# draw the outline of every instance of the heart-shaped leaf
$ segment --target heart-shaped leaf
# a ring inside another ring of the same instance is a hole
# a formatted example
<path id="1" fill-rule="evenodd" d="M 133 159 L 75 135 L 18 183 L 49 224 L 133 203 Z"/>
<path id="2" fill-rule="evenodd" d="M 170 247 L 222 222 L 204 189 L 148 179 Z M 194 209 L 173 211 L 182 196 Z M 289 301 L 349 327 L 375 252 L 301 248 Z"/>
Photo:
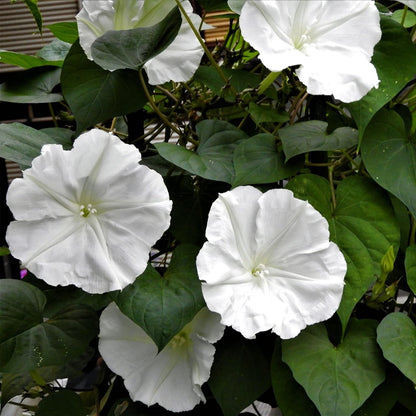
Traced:
<path id="1" fill-rule="evenodd" d="M 144 106 L 147 101 L 145 94 L 139 80 L 137 71 L 129 70 L 120 70 L 112 72 L 107 71 L 88 59 L 77 41 L 71 48 L 64 62 L 62 69 L 61 83 L 64 96 L 76 118 L 78 132 L 106 120 L 116 116 L 133 112 Z"/>
<path id="2" fill-rule="evenodd" d="M 167 47 L 175 38 L 183 21 L 179 10 L 176 6 L 166 17 L 154 26 L 137 28 L 128 30 L 110 30 L 95 40 L 91 48 L 93 60 L 104 69 L 112 71 L 120 69 L 137 69 L 143 65 L 150 59 L 157 55 Z"/>
<path id="3" fill-rule="evenodd" d="M 67 416 L 84 416 L 87 414 L 87 410 L 80 396 L 76 392 L 69 390 L 61 390 L 59 391 L 53 392 L 46 397 L 42 399 L 36 412 L 36 416 L 50 416 L 54 415 Z"/>
<path id="4" fill-rule="evenodd" d="M 351 113 L 359 129 L 360 137 L 364 135 L 365 128 L 378 111 L 398 93 L 415 75 L 416 61 L 416 48 L 408 32 L 398 23 L 389 17 L 381 17 L 382 39 L 375 47 L 372 63 L 375 65 L 380 82 L 379 87 L 370 91 L 367 95 L 360 100 L 347 106 Z"/>
<path id="5" fill-rule="evenodd" d="M 197 246 L 187 245 L 181 245 L 174 251 L 170 265 L 163 278 L 156 270 L 149 266 L 145 271 L 136 281 L 121 292 L 116 302 L 121 311 L 143 329 L 154 341 L 161 351 L 170 340 L 174 336 L 186 325 L 205 304 L 202 295 L 200 282 L 197 275 L 195 263 L 196 256 L 199 250 Z"/>
<path id="6" fill-rule="evenodd" d="M 205 120 L 197 124 L 196 129 L 199 140 L 199 144 L 196 152 L 190 151 L 183 147 L 168 143 L 160 143 L 155 145 L 160 155 L 165 159 L 177 166 L 193 174 L 207 179 L 232 183 L 234 177 L 233 156 L 233 152 L 238 144 L 248 137 L 243 131 L 242 131 L 228 122 L 219 120 Z"/>
<path id="7" fill-rule="evenodd" d="M 307 328 L 296 338 L 282 342 L 282 358 L 290 367 L 294 377 L 303 387 L 320 412 L 321 416 L 349 416 L 364 403 L 378 385 L 382 383 L 385 377 L 384 370 L 384 361 L 376 341 L 376 330 L 377 322 L 372 320 L 353 320 L 350 324 L 349 329 L 342 343 L 336 347 L 329 341 L 324 324 L 318 324 Z"/>
<path id="8" fill-rule="evenodd" d="M 235 172 L 235 177 L 232 183 L 233 187 L 241 185 L 270 183 L 285 179 L 295 174 L 302 166 L 302 161 L 291 163 L 285 163 L 283 153 L 278 151 L 276 141 L 273 135 L 262 133 L 243 141 L 235 148 L 233 161 Z"/>
<path id="9" fill-rule="evenodd" d="M 358 176 L 348 177 L 341 182 L 335 192 L 336 206 L 335 210 L 331 204 L 331 194 L 329 182 L 324 178 L 314 175 L 300 175 L 289 182 L 287 188 L 292 190 L 297 198 L 307 200 L 328 220 L 331 240 L 335 242 L 343 253 L 347 262 L 347 271 L 343 295 L 338 313 L 345 331 L 350 315 L 354 307 L 380 272 L 380 260 L 392 244 L 397 252 L 400 241 L 400 230 L 388 197 L 385 192 L 372 181 L 363 177 Z"/>
<path id="10" fill-rule="evenodd" d="M 317 120 L 311 120 L 294 124 L 280 129 L 278 133 L 282 141 L 283 149 L 287 160 L 297 155 L 313 151 L 330 151 L 346 149 L 350 148 L 358 143 L 358 131 L 349 127 L 342 127 L 338 128 L 329 134 L 327 133 L 328 123 Z"/>
<path id="11" fill-rule="evenodd" d="M 361 150 L 364 163 L 368 171 L 374 180 L 381 186 L 389 191 L 402 201 L 407 206 L 414 216 L 416 216 L 416 146 L 414 142 L 408 138 L 404 121 L 395 111 L 389 110 L 381 110 L 374 118 L 368 126 L 362 142 L 362 146 Z"/>
<path id="12" fill-rule="evenodd" d="M 98 320 L 94 310 L 84 305 L 72 305 L 61 310 L 58 314 L 48 317 L 44 317 L 43 311 L 47 299 L 40 290 L 22 281 L 5 279 L 0 281 L 0 372 L 8 372 L 12 373 L 27 372 L 45 366 L 62 365 L 77 357 L 87 349 L 89 341 L 98 334 Z"/>
<path id="13" fill-rule="evenodd" d="M 377 341 L 383 352 L 384 357 L 398 368 L 402 373 L 416 384 L 416 326 L 409 317 L 402 313 L 396 312 L 387 315 L 378 326 L 377 331 Z"/>

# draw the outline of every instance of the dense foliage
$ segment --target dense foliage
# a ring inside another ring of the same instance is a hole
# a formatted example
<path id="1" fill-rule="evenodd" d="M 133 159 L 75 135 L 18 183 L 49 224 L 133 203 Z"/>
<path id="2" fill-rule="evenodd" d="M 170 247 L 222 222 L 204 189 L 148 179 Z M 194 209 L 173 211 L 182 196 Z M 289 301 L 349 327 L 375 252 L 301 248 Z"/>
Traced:
<path id="1" fill-rule="evenodd" d="M 184 2 L 145 0 L 86 2 L 77 23 L 61 22 L 48 27 L 57 38 L 35 56 L 0 50 L 0 61 L 23 67 L 0 85 L 0 101 L 15 103 L 47 103 L 55 125 L 40 130 L 18 123 L 0 125 L 0 156 L 18 163 L 26 175 L 9 188 L 8 203 L 16 219 L 8 228 L 8 246 L 0 254 L 16 256 L 28 272 L 23 279 L 0 279 L 0 363 L 2 416 L 15 413 L 8 401 L 20 404 L 37 416 L 118 416 L 182 414 L 236 416 L 257 400 L 279 408 L 284 416 L 416 415 L 416 317 L 414 308 L 416 288 L 416 4 L 412 1 L 271 1 L 267 2 L 208 0 Z M 226 38 L 208 47 L 202 39 L 207 11 L 230 21 Z M 36 0 L 25 0 L 42 32 L 42 17 Z M 99 3 L 107 5 L 99 20 L 94 13 Z"/>

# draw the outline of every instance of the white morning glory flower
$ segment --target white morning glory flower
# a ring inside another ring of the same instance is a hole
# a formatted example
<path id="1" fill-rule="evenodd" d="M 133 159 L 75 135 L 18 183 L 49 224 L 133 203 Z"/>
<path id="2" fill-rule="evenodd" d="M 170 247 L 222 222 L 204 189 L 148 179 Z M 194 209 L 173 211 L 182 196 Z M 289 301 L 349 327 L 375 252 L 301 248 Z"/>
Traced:
<path id="1" fill-rule="evenodd" d="M 110 30 L 127 30 L 142 27 L 152 26 L 160 22 L 172 9 L 176 4 L 175 0 L 83 0 L 83 7 L 76 17 L 78 25 L 80 43 L 88 58 L 92 60 L 91 48 L 94 41 Z M 204 51 L 185 18 L 182 18 L 182 24 L 176 37 L 168 47 L 144 65 L 150 84 L 162 84 L 169 81 L 181 82 L 188 81 L 193 75 L 199 66 Z M 197 29 L 201 23 L 201 18 L 196 14 L 192 12 L 192 7 L 189 1 L 185 1 L 181 4 Z"/>
<path id="2" fill-rule="evenodd" d="M 414 11 L 416 11 L 416 0 L 399 0 L 400 2 L 401 3 L 407 6 L 413 10 Z"/>
<path id="3" fill-rule="evenodd" d="M 201 401 L 206 401 L 200 386 L 208 380 L 216 348 L 212 345 L 223 336 L 224 327 L 220 322 L 220 316 L 204 308 L 172 339 L 162 351 L 158 353 L 157 346 L 153 341 L 143 330 L 120 311 L 115 303 L 111 303 L 103 312 L 100 319 L 99 350 L 105 362 L 112 371 L 122 377 L 127 390 L 134 401 L 140 401 L 150 406 L 157 403 L 168 410 L 175 412 L 191 410 Z"/>
<path id="4" fill-rule="evenodd" d="M 118 137 L 95 128 L 76 139 L 72 150 L 66 151 L 59 145 L 44 145 L 40 155 L 33 160 L 32 167 L 23 172 L 23 178 L 14 180 L 8 190 L 7 202 L 16 220 L 9 225 L 6 237 L 12 255 L 22 261 L 23 265 L 37 276 L 53 286 L 72 284 L 90 293 L 102 293 L 123 288 L 134 281 L 146 268 L 151 247 L 169 226 L 171 202 L 162 178 L 158 173 L 138 163 L 142 156 L 134 146 L 123 143 Z"/>
<path id="5" fill-rule="evenodd" d="M 247 0 L 242 9 L 240 17 L 240 24 L 242 35 L 259 53 L 259 58 L 269 70 L 277 72 L 294 65 L 300 65 L 296 72 L 299 78 L 307 87 L 308 93 L 318 95 L 331 95 L 344 102 L 352 102 L 360 99 L 373 87 L 378 87 L 379 81 L 375 67 L 370 62 L 375 46 L 381 38 L 380 20 L 378 11 L 373 0 L 316 0 L 312 1 L 300 0 Z"/>
<path id="6" fill-rule="evenodd" d="M 293 338 L 306 326 L 328 319 L 337 311 L 342 296 L 346 266 L 345 260 L 337 245 L 329 241 L 328 222 L 308 202 L 295 198 L 291 191 L 283 189 L 270 190 L 264 194 L 252 186 L 242 186 L 221 194 L 211 207 L 206 232 L 207 240 L 197 257 L 197 268 L 205 300 L 209 309 L 220 314 L 225 325 L 231 326 L 247 338 L 253 338 L 256 333 L 270 329 L 284 339 Z"/>

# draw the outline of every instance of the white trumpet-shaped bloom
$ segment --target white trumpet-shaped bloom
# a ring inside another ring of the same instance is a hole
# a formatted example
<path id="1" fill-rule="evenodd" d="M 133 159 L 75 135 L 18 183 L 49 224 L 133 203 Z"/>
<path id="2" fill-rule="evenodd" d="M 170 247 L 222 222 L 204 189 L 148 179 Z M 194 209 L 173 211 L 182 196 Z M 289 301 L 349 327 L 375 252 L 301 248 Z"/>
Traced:
<path id="1" fill-rule="evenodd" d="M 12 255 L 21 260 L 24 266 L 51 285 L 75 285 L 90 293 L 100 293 L 121 289 L 134 281 L 146 268 L 151 247 L 169 226 L 171 205 L 167 189 L 162 178 L 157 172 L 139 164 L 141 154 L 134 146 L 123 143 L 117 136 L 95 129 L 81 135 L 74 143 L 73 149 L 66 151 L 59 145 L 44 145 L 40 155 L 33 160 L 32 167 L 23 172 L 23 178 L 14 180 L 8 190 L 7 202 L 16 220 L 9 225 L 6 237 Z"/>
<path id="2" fill-rule="evenodd" d="M 160 22 L 172 9 L 176 4 L 175 0 L 83 0 L 83 7 L 76 17 L 78 26 L 80 43 L 88 58 L 92 60 L 91 47 L 95 40 L 110 30 L 126 30 L 152 26 Z M 149 83 L 155 85 L 170 81 L 181 82 L 188 81 L 193 75 L 199 66 L 204 51 L 186 19 L 182 16 L 182 24 L 176 37 L 170 45 L 160 53 L 145 63 L 144 68 L 148 76 Z M 184 1 L 182 5 L 195 27 L 199 28 L 201 24 L 201 18 L 196 14 L 192 12 L 192 7 L 189 1 Z"/>
<path id="3" fill-rule="evenodd" d="M 134 401 L 140 401 L 150 406 L 157 403 L 170 411 L 177 412 L 191 410 L 200 402 L 206 400 L 200 386 L 208 380 L 216 348 L 212 345 L 223 336 L 224 327 L 220 322 L 220 316 L 204 308 L 158 353 L 157 346 L 149 336 L 137 325 L 122 313 L 113 302 L 103 312 L 100 319 L 99 350 L 105 362 L 112 371 L 122 377 L 127 390 Z"/>
<path id="4" fill-rule="evenodd" d="M 373 0 L 246 0 L 241 11 L 240 24 L 243 37 L 259 52 L 259 58 L 269 70 L 277 72 L 294 65 L 300 65 L 296 72 L 299 78 L 306 86 L 308 93 L 318 95 L 331 95 L 344 102 L 352 102 L 360 99 L 371 89 L 379 84 L 377 72 L 371 61 L 375 46 L 381 38 L 380 20 L 378 11 Z"/>
<path id="5" fill-rule="evenodd" d="M 294 338 L 305 326 L 329 319 L 336 311 L 341 301 L 346 270 L 346 262 L 337 245 L 329 241 L 328 222 L 308 202 L 295 198 L 290 190 L 276 189 L 263 193 L 251 186 L 242 186 L 221 194 L 211 207 L 206 232 L 207 240 L 197 257 L 197 268 L 205 300 L 209 309 L 221 315 L 223 324 L 231 326 L 247 338 L 253 338 L 256 333 L 270 329 L 285 339 Z"/>

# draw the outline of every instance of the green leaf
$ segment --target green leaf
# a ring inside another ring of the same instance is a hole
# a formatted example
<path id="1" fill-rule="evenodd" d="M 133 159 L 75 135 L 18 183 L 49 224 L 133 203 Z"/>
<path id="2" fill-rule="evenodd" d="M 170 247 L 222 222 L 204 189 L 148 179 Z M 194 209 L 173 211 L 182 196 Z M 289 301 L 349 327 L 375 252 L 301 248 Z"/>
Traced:
<path id="1" fill-rule="evenodd" d="M 63 60 L 53 61 L 48 61 L 38 57 L 19 53 L 10 51 L 6 51 L 2 50 L 4 51 L 0 51 L 0 62 L 17 66 L 27 69 L 38 67 L 49 66 L 56 66 L 61 67 L 63 63 Z"/>
<path id="2" fill-rule="evenodd" d="M 256 104 L 253 102 L 249 102 L 249 112 L 256 124 L 260 124 L 268 122 L 273 123 L 283 123 L 289 121 L 290 117 L 289 117 L 288 113 L 279 111 L 273 108 Z"/>
<path id="3" fill-rule="evenodd" d="M 72 145 L 74 133 L 72 130 L 66 128 L 56 127 L 50 127 L 44 128 L 39 130 L 39 131 L 48 135 L 51 139 L 53 143 L 61 144 L 66 151 L 72 148 Z"/>
<path id="4" fill-rule="evenodd" d="M 407 283 L 412 292 L 416 294 L 416 245 L 411 245 L 406 249 L 405 258 L 405 263 L 406 275 Z"/>
<path id="5" fill-rule="evenodd" d="M 53 92 L 53 89 L 59 84 L 61 71 L 60 68 L 54 68 L 46 67 L 44 68 L 35 68 L 25 71 L 12 74 L 5 83 L 0 84 L 0 100 L 3 101 L 17 103 L 49 103 L 61 101 L 63 98 L 61 94 Z"/>
<path id="6" fill-rule="evenodd" d="M 78 39 L 78 30 L 76 22 L 59 22 L 46 26 L 54 35 L 56 37 L 62 41 L 72 44 Z"/>
<path id="7" fill-rule="evenodd" d="M 136 71 L 128 70 L 122 70 L 110 72 L 103 69 L 87 58 L 77 41 L 71 48 L 63 64 L 61 80 L 64 96 L 76 118 L 78 132 L 94 125 L 116 116 L 131 113 L 144 106 L 147 100 Z"/>
<path id="8" fill-rule="evenodd" d="M 208 384 L 216 400 L 222 409 L 224 416 L 237 416 L 241 411 L 255 400 L 270 387 L 270 365 L 269 361 L 257 343 L 252 340 L 246 340 L 239 337 L 229 342 L 222 342 L 216 346 L 216 354 L 210 377 Z"/>
<path id="9" fill-rule="evenodd" d="M 364 403 L 378 385 L 382 383 L 385 377 L 384 372 L 384 363 L 376 341 L 376 330 L 377 322 L 372 320 L 351 320 L 349 329 L 342 343 L 336 347 L 329 341 L 324 324 L 318 324 L 307 328 L 296 338 L 282 342 L 283 361 L 287 363 L 291 369 L 294 377 L 303 387 L 320 412 L 321 416 L 349 416 Z"/>
<path id="10" fill-rule="evenodd" d="M 283 362 L 281 357 L 282 353 L 281 340 L 278 339 L 276 342 L 271 364 L 271 377 L 272 385 L 277 404 L 285 416 L 297 416 L 301 415 L 314 416 L 319 416 L 319 413 L 311 400 L 310 400 L 302 386 L 296 382 L 289 367 Z"/>
<path id="11" fill-rule="evenodd" d="M 0 256 L 10 255 L 8 254 L 10 254 L 10 250 L 6 247 L 0 247 Z"/>
<path id="12" fill-rule="evenodd" d="M 37 52 L 36 56 L 45 60 L 49 62 L 60 61 L 62 66 L 64 60 L 71 46 L 71 44 L 62 41 L 57 38 L 50 43 L 42 48 L 39 52 Z"/>
<path id="13" fill-rule="evenodd" d="M 12 123 L 10 124 L 0 124 L 0 157 L 13 161 L 19 164 L 22 169 L 25 169 L 31 166 L 32 160 L 40 154 L 42 146 L 45 144 L 60 144 L 67 148 L 71 145 L 71 141 L 67 138 L 60 134 L 53 136 L 25 125 L 18 123 Z"/>
<path id="14" fill-rule="evenodd" d="M 364 163 L 368 171 L 374 180 L 381 186 L 389 191 L 404 203 L 409 209 L 414 216 L 416 216 L 416 146 L 408 137 L 403 119 L 394 111 L 390 110 L 381 110 L 373 119 L 367 128 L 363 139 L 361 152 Z"/>
<path id="15" fill-rule="evenodd" d="M 381 17 L 382 40 L 375 47 L 372 62 L 376 68 L 380 82 L 378 89 L 373 89 L 364 97 L 360 100 L 347 106 L 351 113 L 359 129 L 360 137 L 364 134 L 365 128 L 378 111 L 398 93 L 415 76 L 416 58 L 416 49 L 408 32 L 398 23 L 388 17 Z"/>
<path id="16" fill-rule="evenodd" d="M 46 382 L 51 382 L 57 379 L 76 377 L 82 375 L 82 371 L 94 355 L 95 352 L 93 348 L 89 348 L 75 359 L 61 366 L 57 366 L 41 367 L 35 370 L 38 375 Z M 2 375 L 1 392 L 1 405 L 4 406 L 10 399 L 27 391 L 36 384 L 31 375 L 33 371 L 29 372 L 20 373 L 5 373 Z"/>
<path id="17" fill-rule="evenodd" d="M 235 148 L 233 161 L 235 170 L 235 177 L 232 183 L 233 187 L 241 185 L 252 184 L 262 184 L 276 182 L 294 175 L 303 165 L 302 161 L 285 163 L 284 154 L 278 151 L 277 144 L 274 136 L 264 133 L 252 137 L 243 141 Z"/>
<path id="18" fill-rule="evenodd" d="M 405 11 L 404 9 L 400 9 L 395 11 L 394 11 L 392 15 L 391 16 L 392 19 L 400 24 L 402 24 L 402 20 L 403 22 L 403 26 L 406 28 L 409 28 L 415 25 L 416 25 L 416 16 L 414 12 L 410 10 Z M 404 17 L 404 21 L 403 21 L 403 17 Z"/>
<path id="19" fill-rule="evenodd" d="M 168 143 L 160 143 L 155 145 L 160 155 L 167 160 L 177 166 L 193 174 L 201 177 L 207 179 L 232 183 L 234 177 L 233 156 L 234 150 L 238 144 L 248 137 L 245 133 L 226 121 L 216 120 L 205 120 L 197 124 L 196 131 L 199 138 L 199 144 L 196 152 L 188 150 L 184 147 Z"/>
<path id="20" fill-rule="evenodd" d="M 80 396 L 73 391 L 67 390 L 60 390 L 52 393 L 42 399 L 39 404 L 38 409 L 35 414 L 37 416 L 85 416 L 88 412 L 84 405 Z"/>
<path id="21" fill-rule="evenodd" d="M 378 326 L 377 331 L 377 341 L 383 352 L 384 357 L 393 364 L 407 377 L 416 385 L 416 327 L 412 320 L 406 315 L 400 312 L 396 312 L 387 315 Z"/>
<path id="22" fill-rule="evenodd" d="M 43 21 L 41 13 L 38 7 L 38 0 L 24 0 L 24 1 L 26 5 L 29 9 L 32 15 L 35 20 L 37 26 L 40 33 L 42 33 L 42 27 Z"/>
<path id="23" fill-rule="evenodd" d="M 8 279 L 0 280 L 0 303 L 2 307 L 0 311 L 0 372 L 16 373 L 30 371 L 45 366 L 62 365 L 77 357 L 87 348 L 89 341 L 98 334 L 98 321 L 95 312 L 89 307 L 82 305 L 73 305 L 63 309 L 55 316 L 45 317 L 43 312 L 46 300 L 42 292 L 38 289 L 22 281 Z"/>
<path id="24" fill-rule="evenodd" d="M 195 263 L 196 256 L 199 250 L 197 246 L 187 245 L 181 245 L 175 249 L 168 270 L 162 278 L 156 270 L 149 266 L 145 271 L 136 281 L 121 292 L 116 302 L 121 311 L 143 329 L 153 340 L 161 351 L 170 340 L 174 336 L 189 322 L 204 305 L 200 282 L 197 275 Z"/>
<path id="25" fill-rule="evenodd" d="M 229 85 L 225 84 L 223 79 L 218 72 L 216 68 L 205 66 L 200 66 L 194 74 L 194 79 L 212 90 L 217 95 L 224 98 L 226 101 L 233 102 L 235 99 L 235 92 L 239 93 L 248 88 L 256 88 L 259 84 L 262 78 L 257 74 L 253 74 L 247 71 L 228 68 L 220 68 L 228 81 Z M 234 90 L 234 91 L 229 87 L 231 86 Z"/>
<path id="26" fill-rule="evenodd" d="M 396 254 L 400 241 L 400 231 L 387 195 L 383 190 L 370 180 L 359 176 L 348 177 L 341 182 L 335 192 L 336 204 L 335 211 L 331 205 L 330 187 L 328 181 L 315 175 L 300 175 L 289 182 L 287 188 L 292 190 L 297 198 L 307 200 L 328 220 L 331 240 L 336 243 L 343 253 L 347 263 L 347 270 L 343 295 L 338 313 L 345 331 L 352 310 L 380 272 L 380 263 L 382 258 L 392 244 Z"/>
<path id="27" fill-rule="evenodd" d="M 348 127 L 342 127 L 338 128 L 329 134 L 327 133 L 328 123 L 322 121 L 314 120 L 297 123 L 280 129 L 278 133 L 282 141 L 283 148 L 287 160 L 297 155 L 313 151 L 331 151 L 347 149 L 358 144 L 358 131 Z"/>
<path id="28" fill-rule="evenodd" d="M 110 30 L 95 40 L 91 49 L 93 60 L 104 69 L 112 71 L 119 69 L 137 69 L 142 66 L 150 59 L 162 52 L 176 37 L 182 22 L 182 18 L 179 10 L 176 6 L 164 19 L 155 25 L 148 27 L 143 27 L 127 30 Z"/>

